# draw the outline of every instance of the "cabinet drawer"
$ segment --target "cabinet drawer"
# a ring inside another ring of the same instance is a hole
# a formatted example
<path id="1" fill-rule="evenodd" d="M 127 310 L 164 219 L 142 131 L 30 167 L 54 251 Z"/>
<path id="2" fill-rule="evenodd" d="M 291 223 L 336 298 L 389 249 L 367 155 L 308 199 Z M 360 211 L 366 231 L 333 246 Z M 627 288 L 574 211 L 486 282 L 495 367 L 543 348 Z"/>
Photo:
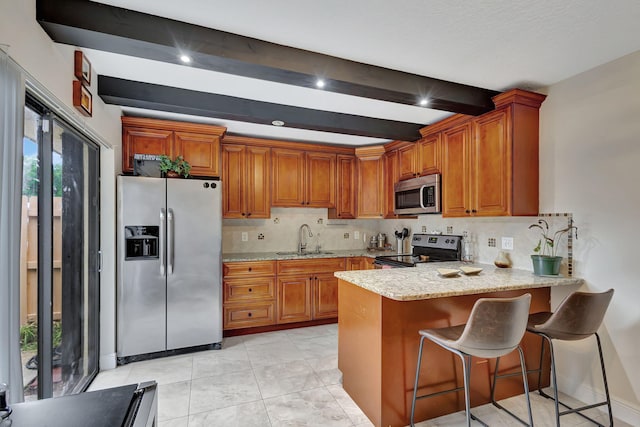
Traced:
<path id="1" fill-rule="evenodd" d="M 224 312 L 224 328 L 225 330 L 259 326 L 265 326 L 275 324 L 275 302 L 235 305 L 225 305 L 223 310 Z"/>
<path id="2" fill-rule="evenodd" d="M 276 261 L 247 261 L 245 262 L 229 262 L 223 264 L 223 277 L 240 277 L 263 276 L 275 275 L 276 270 Z"/>
<path id="3" fill-rule="evenodd" d="M 275 277 L 257 277 L 259 278 L 235 279 L 226 279 L 223 281 L 224 289 L 224 303 L 255 300 L 275 299 Z"/>
<path id="4" fill-rule="evenodd" d="M 345 271 L 345 258 L 313 258 L 315 259 L 293 260 L 278 261 L 277 264 L 278 268 L 277 269 L 278 274 L 293 274 L 323 272 Z"/>

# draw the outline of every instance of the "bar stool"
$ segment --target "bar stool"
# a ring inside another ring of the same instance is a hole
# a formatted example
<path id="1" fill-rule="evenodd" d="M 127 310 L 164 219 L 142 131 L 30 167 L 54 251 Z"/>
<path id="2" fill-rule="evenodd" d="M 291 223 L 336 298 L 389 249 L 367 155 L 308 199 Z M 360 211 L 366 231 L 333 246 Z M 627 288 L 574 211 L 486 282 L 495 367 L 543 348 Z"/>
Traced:
<path id="1" fill-rule="evenodd" d="M 575 413 L 599 426 L 605 427 L 580 411 L 606 405 L 608 408 L 610 425 L 613 426 L 613 418 L 603 356 L 600 338 L 597 332 L 601 324 L 614 292 L 613 288 L 609 290 L 601 293 L 574 292 L 565 298 L 554 312 L 545 312 L 532 314 L 529 318 L 527 331 L 541 336 L 542 342 L 539 368 L 530 372 L 538 372 L 538 390 L 541 395 L 554 401 L 556 420 L 556 425 L 560 427 L 560 416 Z M 606 397 L 605 401 L 577 408 L 573 408 L 559 401 L 558 396 L 555 359 L 553 344 L 553 340 L 570 341 L 582 340 L 595 334 L 598 349 Z M 554 391 L 553 396 L 547 394 L 540 388 L 542 373 L 542 364 L 544 356 L 544 342 L 548 342 L 551 359 L 551 385 Z M 559 405 L 566 407 L 566 411 L 560 412 Z"/>
<path id="2" fill-rule="evenodd" d="M 515 298 L 480 298 L 475 302 L 466 325 L 441 328 L 420 330 L 421 337 L 416 372 L 411 412 L 411 426 L 414 427 L 414 417 L 416 400 L 464 390 L 465 396 L 466 426 L 471 426 L 471 419 L 478 421 L 483 425 L 488 426 L 472 414 L 470 409 L 469 384 L 470 380 L 471 356 L 486 358 L 498 358 L 511 352 L 517 348 L 519 352 L 526 399 L 528 407 L 529 424 L 504 408 L 503 409 L 525 425 L 533 426 L 533 421 L 530 403 L 524 355 L 519 344 L 525 332 L 530 305 L 531 295 L 526 294 Z M 424 342 L 426 338 L 459 356 L 462 362 L 464 382 L 464 386 L 420 396 L 417 395 L 420 369 Z M 492 401 L 496 382 L 494 378 L 491 389 Z"/>

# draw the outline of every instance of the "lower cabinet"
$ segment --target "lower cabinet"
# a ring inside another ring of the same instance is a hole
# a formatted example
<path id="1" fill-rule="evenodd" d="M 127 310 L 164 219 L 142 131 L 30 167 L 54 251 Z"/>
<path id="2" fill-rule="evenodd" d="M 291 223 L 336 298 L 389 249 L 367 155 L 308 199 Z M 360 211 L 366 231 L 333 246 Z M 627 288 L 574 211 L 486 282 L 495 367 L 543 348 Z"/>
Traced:
<path id="1" fill-rule="evenodd" d="M 355 257 L 347 258 L 346 269 L 347 271 L 356 270 L 364 270 L 373 269 L 374 267 L 373 262 L 374 264 L 374 258 L 364 256 L 362 257 Z"/>
<path id="2" fill-rule="evenodd" d="M 277 324 L 287 323 L 337 317 L 338 287 L 338 280 L 332 275 L 336 271 L 345 271 L 345 258 L 315 258 L 317 259 L 277 261 L 277 270 L 278 286 L 277 293 Z"/>
<path id="3" fill-rule="evenodd" d="M 246 262 L 238 262 L 224 263 L 223 268 L 223 326 L 225 330 L 271 325 L 275 324 L 276 290 L 276 261 L 248 261 Z"/>
<path id="4" fill-rule="evenodd" d="M 322 258 L 295 260 L 227 262 L 223 266 L 223 297 L 224 329 L 229 330 L 336 318 L 338 313 L 338 279 L 334 277 L 334 272 L 349 269 L 366 269 L 366 256 L 353 258 Z M 359 268 L 350 268 L 352 260 L 355 260 Z"/>

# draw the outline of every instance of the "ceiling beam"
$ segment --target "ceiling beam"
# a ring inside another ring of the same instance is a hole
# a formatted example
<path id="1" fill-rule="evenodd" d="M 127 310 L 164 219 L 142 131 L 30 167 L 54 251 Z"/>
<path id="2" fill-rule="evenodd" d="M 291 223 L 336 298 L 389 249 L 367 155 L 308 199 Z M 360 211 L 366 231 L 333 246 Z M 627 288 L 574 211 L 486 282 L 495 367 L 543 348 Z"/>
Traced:
<path id="1" fill-rule="evenodd" d="M 298 86 L 315 88 L 318 77 L 322 77 L 326 83 L 324 90 L 356 96 L 411 105 L 416 105 L 423 96 L 429 99 L 428 108 L 477 116 L 494 108 L 491 98 L 498 92 L 348 60 L 264 41 L 170 19 L 85 0 L 36 0 L 37 20 L 52 39 L 56 42 L 182 65 L 178 57 L 185 52 L 191 57 L 193 67 Z"/>
<path id="2" fill-rule="evenodd" d="M 286 127 L 396 140 L 414 141 L 420 138 L 419 130 L 424 125 L 304 108 L 190 90 L 98 75 L 98 94 L 105 103 L 125 106 L 216 118 L 271 125 L 274 120 L 284 121 Z"/>

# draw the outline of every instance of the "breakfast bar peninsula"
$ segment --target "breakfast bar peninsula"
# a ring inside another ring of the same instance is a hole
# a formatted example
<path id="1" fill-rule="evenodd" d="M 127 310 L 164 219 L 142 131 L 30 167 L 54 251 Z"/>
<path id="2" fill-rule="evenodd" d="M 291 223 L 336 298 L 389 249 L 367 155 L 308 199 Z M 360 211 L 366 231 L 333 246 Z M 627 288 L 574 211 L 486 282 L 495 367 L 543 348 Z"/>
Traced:
<path id="1" fill-rule="evenodd" d="M 413 268 L 335 272 L 335 276 L 339 279 L 338 308 L 339 335 L 338 348 L 338 366 L 342 373 L 344 389 L 377 427 L 399 427 L 409 425 L 420 329 L 465 324 L 476 300 L 483 297 L 514 297 L 528 292 L 532 295 L 530 313 L 550 311 L 550 286 L 581 286 L 583 279 L 535 276 L 529 271 L 510 269 L 498 269 L 491 265 L 476 265 L 484 270 L 476 275 L 460 275 L 445 278 L 438 274 L 437 268 L 459 268 L 461 263 L 432 263 Z M 449 352 L 428 341 L 425 345 L 420 376 L 420 394 L 436 392 L 462 385 L 463 377 L 459 360 Z M 416 422 L 454 412 L 464 410 L 464 393 L 450 393 L 418 401 L 416 408 Z M 495 360 L 474 358 L 471 373 L 471 405 L 476 406 L 490 402 L 490 383 L 495 366 Z M 522 377 L 518 375 L 497 381 L 496 399 L 501 399 L 523 393 Z M 526 333 L 522 343 L 528 369 L 536 368 L 539 363 L 541 340 Z M 518 372 L 520 362 L 516 351 L 500 359 L 500 373 Z M 549 359 L 545 363 L 544 385 L 548 385 Z M 529 375 L 529 382 L 532 389 L 537 386 L 537 376 Z"/>

